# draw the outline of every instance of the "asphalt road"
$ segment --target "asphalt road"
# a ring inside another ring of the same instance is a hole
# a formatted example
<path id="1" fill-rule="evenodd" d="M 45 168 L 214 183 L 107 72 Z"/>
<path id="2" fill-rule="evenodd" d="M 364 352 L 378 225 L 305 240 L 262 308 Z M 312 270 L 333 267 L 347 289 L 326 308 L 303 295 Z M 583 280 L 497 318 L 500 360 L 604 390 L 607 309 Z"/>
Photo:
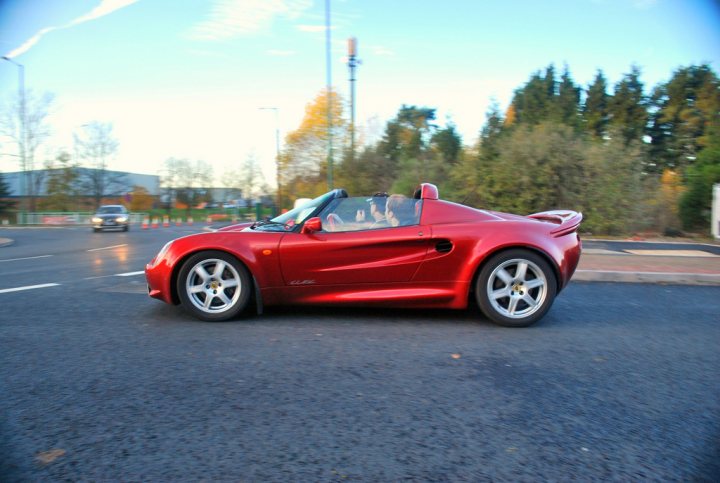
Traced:
<path id="1" fill-rule="evenodd" d="M 718 481 L 720 473 L 720 287 L 590 283 L 571 283 L 542 322 L 528 329 L 504 329 L 483 320 L 476 311 L 417 311 L 310 309 L 268 309 L 264 316 L 224 323 L 203 323 L 146 296 L 143 276 L 137 273 L 166 240 L 198 228 L 94 234 L 80 229 L 13 230 L 14 245 L 0 249 L 0 481 L 114 480 L 133 481 L 229 480 L 234 481 L 482 481 L 595 480 Z"/>

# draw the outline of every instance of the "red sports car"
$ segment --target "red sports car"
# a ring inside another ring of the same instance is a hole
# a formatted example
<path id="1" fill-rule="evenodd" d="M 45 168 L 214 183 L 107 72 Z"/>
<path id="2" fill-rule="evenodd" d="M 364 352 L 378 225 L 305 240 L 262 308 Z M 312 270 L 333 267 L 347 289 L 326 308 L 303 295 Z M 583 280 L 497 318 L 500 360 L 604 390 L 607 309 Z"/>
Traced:
<path id="1" fill-rule="evenodd" d="M 145 268 L 150 296 L 171 304 L 181 304 L 190 313 L 205 321 L 228 320 L 254 306 L 259 314 L 264 306 L 296 304 L 465 309 L 473 298 L 487 318 L 504 326 L 528 326 L 545 315 L 557 294 L 567 285 L 577 266 L 582 246 L 577 231 L 583 215 L 573 211 L 551 211 L 523 216 L 476 209 L 439 199 L 435 185 L 422 183 L 412 198 L 381 193 L 368 197 L 352 197 L 338 188 L 271 220 L 229 226 L 215 232 L 190 235 L 169 242 Z"/>

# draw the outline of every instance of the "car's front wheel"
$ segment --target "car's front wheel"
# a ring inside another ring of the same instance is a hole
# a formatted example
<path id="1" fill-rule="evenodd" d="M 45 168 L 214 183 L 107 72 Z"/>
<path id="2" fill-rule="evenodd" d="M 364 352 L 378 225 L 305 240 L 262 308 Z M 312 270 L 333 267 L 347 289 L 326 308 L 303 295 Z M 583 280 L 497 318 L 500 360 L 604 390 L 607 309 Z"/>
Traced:
<path id="1" fill-rule="evenodd" d="M 543 257 L 531 251 L 519 249 L 505 251 L 493 256 L 483 267 L 478 277 L 475 288 L 477 301 L 483 313 L 494 322 L 500 325 L 511 327 L 526 327 L 536 322 L 545 315 L 553 303 L 557 290 L 557 282 L 553 269 Z"/>
<path id="2" fill-rule="evenodd" d="M 241 313 L 246 307 L 250 298 L 251 286 L 251 278 L 246 268 L 234 257 L 226 253 L 218 251 L 205 251 L 196 254 L 187 259 L 182 266 L 178 275 L 177 284 L 178 295 L 183 307 L 194 316 L 206 321 L 222 321 L 230 319 Z"/>

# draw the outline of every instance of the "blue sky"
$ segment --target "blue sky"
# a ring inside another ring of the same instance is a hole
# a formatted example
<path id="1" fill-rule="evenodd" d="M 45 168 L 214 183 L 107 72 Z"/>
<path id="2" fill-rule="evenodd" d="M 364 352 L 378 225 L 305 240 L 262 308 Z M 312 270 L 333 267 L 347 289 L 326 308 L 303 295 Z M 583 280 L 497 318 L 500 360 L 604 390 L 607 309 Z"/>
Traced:
<path id="1" fill-rule="evenodd" d="M 201 159 L 213 164 L 218 180 L 226 169 L 240 166 L 246 157 L 253 154 L 262 166 L 268 183 L 274 184 L 274 114 L 257 109 L 264 106 L 278 107 L 281 136 L 300 125 L 305 107 L 325 85 L 324 0 L 6 0 L 0 3 L 0 50 L 25 66 L 27 88 L 37 93 L 50 91 L 57 97 L 50 117 L 54 133 L 40 157 L 51 157 L 60 148 L 72 149 L 72 133 L 90 121 L 112 122 L 120 147 L 113 168 L 156 174 L 168 156 Z M 349 98 L 347 68 L 344 62 L 347 37 L 357 36 L 362 64 L 358 70 L 357 121 L 370 136 L 378 134 L 403 103 L 437 108 L 439 125 L 452 119 L 467 144 L 474 144 L 492 98 L 505 109 L 514 91 L 534 72 L 554 62 L 559 71 L 567 63 L 576 82 L 586 87 L 600 68 L 613 85 L 634 63 L 640 67 L 647 90 L 668 78 L 676 67 L 706 62 L 720 72 L 720 4 L 712 0 L 383 0 L 332 0 L 333 82 L 341 94 Z M 0 61 L 0 102 L 4 103 L 17 91 L 17 67 Z M 17 171 L 17 157 L 0 156 L 0 171 Z M 4 140 L 0 152 L 14 153 L 14 146 Z"/>

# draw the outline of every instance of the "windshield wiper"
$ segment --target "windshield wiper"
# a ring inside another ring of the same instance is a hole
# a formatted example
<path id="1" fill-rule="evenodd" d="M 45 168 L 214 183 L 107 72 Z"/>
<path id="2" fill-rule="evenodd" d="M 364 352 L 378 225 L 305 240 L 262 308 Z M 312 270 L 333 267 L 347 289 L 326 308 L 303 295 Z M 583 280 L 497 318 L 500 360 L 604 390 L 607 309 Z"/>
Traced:
<path id="1" fill-rule="evenodd" d="M 251 229 L 255 229 L 262 226 L 273 225 L 278 225 L 285 226 L 285 224 L 283 223 L 271 220 L 258 220 L 253 223 L 250 227 Z"/>

